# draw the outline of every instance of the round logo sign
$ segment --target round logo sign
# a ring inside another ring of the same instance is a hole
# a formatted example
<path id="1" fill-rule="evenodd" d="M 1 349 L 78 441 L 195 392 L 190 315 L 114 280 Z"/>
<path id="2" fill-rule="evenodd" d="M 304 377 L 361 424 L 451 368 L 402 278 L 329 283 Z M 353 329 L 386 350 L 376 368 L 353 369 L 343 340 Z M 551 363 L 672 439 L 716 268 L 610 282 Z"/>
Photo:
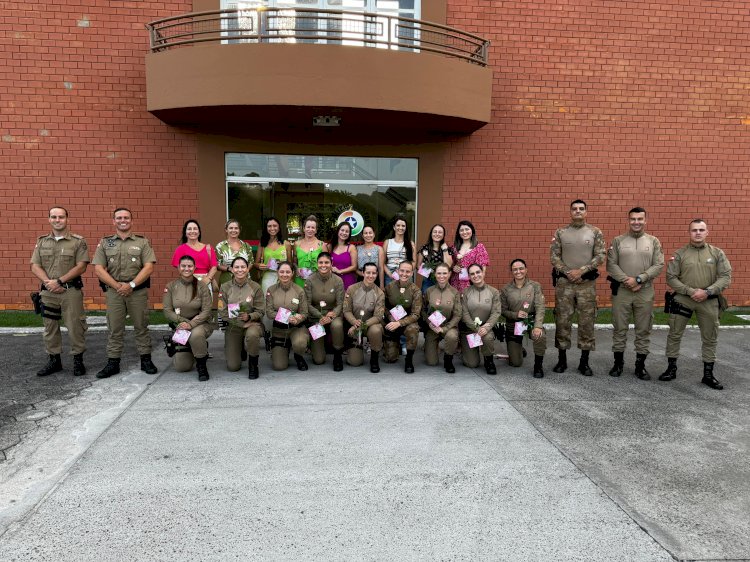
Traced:
<path id="1" fill-rule="evenodd" d="M 364 224 L 364 220 L 361 214 L 353 210 L 347 210 L 340 214 L 337 220 L 337 225 L 343 222 L 347 222 L 351 228 L 351 236 L 357 236 L 363 230 Z"/>

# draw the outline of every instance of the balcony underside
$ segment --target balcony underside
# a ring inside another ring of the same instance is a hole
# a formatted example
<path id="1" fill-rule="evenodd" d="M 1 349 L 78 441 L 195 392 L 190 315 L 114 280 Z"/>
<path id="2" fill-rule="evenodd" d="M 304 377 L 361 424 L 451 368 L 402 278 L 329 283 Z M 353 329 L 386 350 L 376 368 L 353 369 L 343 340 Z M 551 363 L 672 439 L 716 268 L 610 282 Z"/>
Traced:
<path id="1" fill-rule="evenodd" d="M 341 131 L 363 126 L 373 130 L 409 129 L 416 132 L 465 133 L 474 131 L 490 121 L 492 72 L 490 68 L 425 52 L 406 52 L 335 45 L 299 44 L 246 44 L 206 44 L 148 54 L 146 59 L 148 109 L 159 118 L 173 125 L 208 127 L 219 125 L 311 128 L 313 115 L 332 115 L 341 117 Z"/>

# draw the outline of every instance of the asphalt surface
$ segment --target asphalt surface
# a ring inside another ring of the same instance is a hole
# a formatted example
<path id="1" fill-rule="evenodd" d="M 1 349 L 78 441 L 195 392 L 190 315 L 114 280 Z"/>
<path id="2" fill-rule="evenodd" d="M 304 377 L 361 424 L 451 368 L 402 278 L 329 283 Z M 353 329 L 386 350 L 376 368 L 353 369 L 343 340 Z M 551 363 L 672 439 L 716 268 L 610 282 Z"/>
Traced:
<path id="1" fill-rule="evenodd" d="M 459 366 L 455 376 L 422 365 L 417 354 L 417 373 L 405 375 L 401 362 L 373 375 L 361 368 L 335 373 L 323 366 L 272 374 L 268 359 L 261 359 L 261 379 L 224 371 L 221 333 L 211 338 L 210 382 L 198 383 L 195 373 L 174 373 L 165 354 L 155 344 L 156 377 L 140 373 L 134 353 L 123 360 L 124 374 L 105 380 L 93 379 L 103 359 L 104 334 L 89 334 L 88 376 L 74 380 L 69 371 L 38 379 L 40 336 L 3 337 L 2 435 L 20 436 L 0 464 L 0 550 L 3 560 L 312 560 L 452 559 L 517 560 L 750 560 L 750 377 L 746 369 L 750 344 L 747 329 L 721 331 L 716 375 L 726 387 L 718 392 L 701 385 L 700 341 L 696 329 L 685 335 L 677 380 L 667 384 L 654 379 L 664 368 L 665 330 L 655 330 L 648 365 L 654 381 L 638 381 L 632 374 L 633 352 L 626 353 L 626 371 L 620 379 L 606 376 L 611 363 L 609 330 L 597 331 L 598 350 L 591 355 L 595 376 L 587 379 L 573 371 L 554 375 L 555 349 L 547 353 L 545 379 L 532 379 L 530 362 L 518 369 L 500 365 L 497 377 Z M 572 350 L 568 362 L 576 365 L 579 352 Z"/>

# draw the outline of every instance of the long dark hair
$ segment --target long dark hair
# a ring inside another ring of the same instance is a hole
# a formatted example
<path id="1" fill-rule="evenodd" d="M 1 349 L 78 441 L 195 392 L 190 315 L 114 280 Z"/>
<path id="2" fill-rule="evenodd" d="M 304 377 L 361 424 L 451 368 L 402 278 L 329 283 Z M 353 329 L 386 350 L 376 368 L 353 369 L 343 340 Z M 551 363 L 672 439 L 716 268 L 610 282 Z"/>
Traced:
<path id="1" fill-rule="evenodd" d="M 193 219 L 189 219 L 183 224 L 182 232 L 181 243 L 185 244 L 187 241 L 186 229 L 190 223 L 194 223 L 198 226 L 199 232 L 198 241 L 201 242 L 202 230 L 197 220 Z"/>
<path id="2" fill-rule="evenodd" d="M 404 245 L 406 261 L 414 261 L 411 236 L 410 237 L 408 222 L 406 218 L 402 215 L 397 215 L 392 222 L 392 233 L 395 238 L 395 227 L 396 223 L 400 220 L 405 222 L 406 226 L 404 233 Z"/>
<path id="3" fill-rule="evenodd" d="M 330 247 L 332 253 L 338 244 L 339 240 L 338 234 L 340 230 L 343 226 L 347 226 L 349 229 L 349 238 L 348 243 L 351 243 L 352 231 L 351 225 L 345 221 L 338 224 L 331 238 Z"/>
<path id="4" fill-rule="evenodd" d="M 197 295 L 198 280 L 193 274 L 192 283 L 192 287 L 191 302 Z M 188 255 L 184 255 L 180 257 L 179 262 L 180 264 L 183 260 L 192 262 L 195 267 L 195 261 L 193 257 Z"/>
<path id="5" fill-rule="evenodd" d="M 279 226 L 279 230 L 277 234 L 276 238 L 279 244 L 284 244 L 284 239 L 280 221 L 276 217 L 272 216 L 265 219 L 263 224 L 264 224 L 263 230 L 261 235 L 260 244 L 261 247 L 267 247 L 270 242 L 270 235 L 267 230 L 267 226 L 270 221 L 276 222 Z"/>
<path id="6" fill-rule="evenodd" d="M 427 240 L 424 246 L 425 246 L 429 249 L 433 249 L 432 231 L 437 227 L 441 227 L 443 230 L 443 238 L 438 245 L 438 249 L 442 244 L 442 243 L 446 243 L 445 238 L 447 231 L 443 224 L 437 223 L 431 227 L 429 231 Z"/>
<path id="7" fill-rule="evenodd" d="M 471 245 L 471 248 L 475 248 L 477 245 L 476 231 L 474 225 L 470 221 L 466 220 L 461 220 L 458 224 L 456 229 L 454 243 L 454 247 L 458 250 L 462 246 L 463 241 L 459 233 L 461 226 L 467 226 L 471 228 L 472 234 L 470 241 Z"/>

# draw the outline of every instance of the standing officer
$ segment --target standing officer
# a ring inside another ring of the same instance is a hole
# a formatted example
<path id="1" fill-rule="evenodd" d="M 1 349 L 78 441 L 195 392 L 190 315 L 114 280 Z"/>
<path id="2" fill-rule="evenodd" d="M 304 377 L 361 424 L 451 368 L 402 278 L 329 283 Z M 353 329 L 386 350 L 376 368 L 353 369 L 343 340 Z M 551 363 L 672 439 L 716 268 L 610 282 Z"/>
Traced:
<path id="1" fill-rule="evenodd" d="M 598 267 L 604 263 L 606 249 L 604 237 L 600 229 L 586 223 L 587 205 L 583 200 L 578 199 L 571 202 L 570 207 L 571 223 L 555 232 L 551 247 L 552 274 L 556 289 L 555 293 L 556 299 L 555 315 L 556 321 L 555 345 L 558 349 L 559 359 L 552 371 L 562 374 L 567 368 L 566 350 L 571 347 L 571 329 L 573 313 L 578 312 L 578 348 L 582 350 L 578 369 L 580 373 L 591 377 L 593 373 L 589 365 L 589 352 L 595 349 L 594 327 L 596 311 L 596 280 L 599 276 Z"/>
<path id="2" fill-rule="evenodd" d="M 108 336 L 107 353 L 108 361 L 104 368 L 96 374 L 97 378 L 106 378 L 120 372 L 120 359 L 123 349 L 126 315 L 130 315 L 134 327 L 136 344 L 140 357 L 142 370 L 149 374 L 157 374 L 157 369 L 151 359 L 152 344 L 148 328 L 148 289 L 150 285 L 150 278 L 156 258 L 148 239 L 140 235 L 132 233 L 132 212 L 126 208 L 117 208 L 113 214 L 113 221 L 116 231 L 114 235 L 102 238 L 95 252 L 93 262 L 97 276 L 106 295 Z"/>
<path id="3" fill-rule="evenodd" d="M 618 377 L 622 374 L 624 363 L 624 354 L 631 311 L 634 317 L 636 358 L 635 376 L 642 380 L 649 380 L 650 376 L 645 367 L 645 361 L 649 351 L 654 295 L 652 282 L 661 272 L 664 266 L 664 258 L 660 241 L 645 231 L 647 222 L 645 209 L 636 206 L 628 212 L 629 232 L 616 237 L 608 251 L 607 262 L 607 270 L 612 287 L 613 343 L 614 365 L 609 372 L 610 376 Z"/>
<path id="4" fill-rule="evenodd" d="M 387 363 L 392 363 L 398 361 L 400 342 L 400 337 L 404 334 L 406 341 L 405 373 L 414 373 L 413 356 L 418 344 L 419 332 L 418 322 L 422 307 L 422 295 L 420 290 L 411 280 L 413 272 L 413 266 L 411 261 L 402 261 L 398 267 L 399 280 L 389 283 L 385 289 L 386 317 L 389 321 L 384 325 L 384 358 Z M 397 321 L 389 311 L 398 305 L 402 306 L 407 314 Z"/>
<path id="5" fill-rule="evenodd" d="M 704 363 L 702 383 L 719 391 L 724 388 L 713 375 L 719 324 L 719 315 L 726 305 L 722 292 L 728 288 L 731 282 L 732 269 L 729 261 L 722 250 L 705 242 L 709 232 L 706 223 L 703 219 L 695 219 L 689 224 L 690 243 L 677 250 L 668 263 L 666 277 L 667 283 L 675 292 L 671 301 L 669 327 L 666 349 L 668 367 L 658 380 L 667 381 L 676 379 L 677 368 L 676 364 L 682 336 L 685 328 L 694 311 L 696 312 L 702 343 L 702 359 Z"/>
<path id="6" fill-rule="evenodd" d="M 74 361 L 73 375 L 78 376 L 85 375 L 86 371 L 83 361 L 83 354 L 85 350 L 86 317 L 84 312 L 81 276 L 85 271 L 89 262 L 87 243 L 83 237 L 70 233 L 67 223 L 68 215 L 66 208 L 54 207 L 49 210 L 48 217 L 52 232 L 38 238 L 31 260 L 31 271 L 42 283 L 40 293 L 44 323 L 44 344 L 49 357 L 48 363 L 37 372 L 37 376 L 46 376 L 62 370 L 61 352 L 62 348 L 62 339 L 59 323 L 62 318 L 68 330 L 71 349 Z"/>

